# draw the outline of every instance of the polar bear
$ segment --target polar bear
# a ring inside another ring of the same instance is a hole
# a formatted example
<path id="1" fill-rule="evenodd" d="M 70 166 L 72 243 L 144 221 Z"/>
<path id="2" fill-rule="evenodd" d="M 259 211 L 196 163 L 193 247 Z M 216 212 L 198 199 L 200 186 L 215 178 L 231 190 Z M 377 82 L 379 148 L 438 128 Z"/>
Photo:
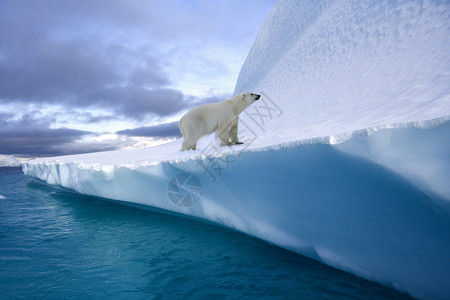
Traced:
<path id="1" fill-rule="evenodd" d="M 241 93 L 234 97 L 217 103 L 207 104 L 196 107 L 187 112 L 181 119 L 179 126 L 184 139 L 182 146 L 182 151 L 191 149 L 196 150 L 197 141 L 203 136 L 216 132 L 216 137 L 220 138 L 221 146 L 229 146 L 238 144 L 242 144 L 238 139 L 238 128 L 239 114 L 254 102 L 260 98 L 260 95 L 252 93 Z"/>

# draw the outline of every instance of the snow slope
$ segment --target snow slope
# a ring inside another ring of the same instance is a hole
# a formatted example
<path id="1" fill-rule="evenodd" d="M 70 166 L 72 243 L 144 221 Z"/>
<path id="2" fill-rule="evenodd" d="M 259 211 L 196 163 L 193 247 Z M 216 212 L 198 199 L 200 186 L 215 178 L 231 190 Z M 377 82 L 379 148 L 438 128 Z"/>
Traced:
<path id="1" fill-rule="evenodd" d="M 239 134 L 245 145 L 219 149 L 210 136 L 201 140 L 196 151 L 180 152 L 181 140 L 151 148 L 38 159 L 21 164 L 25 174 L 86 194 L 184 215 L 235 229 L 357 275 L 407 292 L 418 298 L 450 298 L 450 110 L 450 58 L 448 54 L 450 42 L 450 3 L 443 1 L 331 1 L 327 2 L 284 0 L 277 3 L 265 21 L 240 73 L 235 92 L 248 91 L 260 93 L 264 96 L 242 114 Z"/>

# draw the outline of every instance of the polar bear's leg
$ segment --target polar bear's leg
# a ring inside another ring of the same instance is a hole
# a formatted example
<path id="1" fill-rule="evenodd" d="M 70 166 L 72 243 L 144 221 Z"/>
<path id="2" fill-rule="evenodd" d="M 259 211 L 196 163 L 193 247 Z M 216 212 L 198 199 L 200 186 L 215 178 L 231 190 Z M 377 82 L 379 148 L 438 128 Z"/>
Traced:
<path id="1" fill-rule="evenodd" d="M 191 148 L 189 143 L 187 140 L 188 133 L 187 130 L 185 122 L 182 117 L 181 121 L 180 119 L 179 127 L 180 131 L 183 137 L 183 140 L 182 147 L 181 151 L 189 150 Z"/>
<path id="2" fill-rule="evenodd" d="M 220 140 L 220 146 L 228 146 L 235 145 L 231 140 L 230 142 L 231 135 L 230 137 L 231 129 L 231 128 L 234 122 L 234 119 L 224 122 L 218 126 L 216 133 L 216 138 L 218 137 Z M 236 129 L 236 136 L 237 134 L 237 127 Z"/>
<path id="3" fill-rule="evenodd" d="M 182 147 L 182 151 L 189 150 L 196 150 L 196 143 L 191 143 L 193 142 L 186 141 L 186 138 L 183 142 Z"/>
<path id="4" fill-rule="evenodd" d="M 184 138 L 182 146 L 182 151 L 193 149 L 191 150 L 196 150 L 196 145 L 198 140 L 200 139 L 201 135 L 199 135 L 199 133 L 194 130 L 191 130 L 194 128 L 189 128 L 189 130 L 187 130 L 186 134 L 183 135 Z"/>
<path id="5" fill-rule="evenodd" d="M 230 128 L 230 133 L 229 133 L 231 141 L 231 144 L 235 145 L 240 144 L 244 144 L 238 140 L 238 126 L 239 118 L 236 118 L 236 119 L 232 124 Z"/>
<path id="6" fill-rule="evenodd" d="M 196 150 L 196 146 L 197 142 L 201 136 L 199 136 L 198 131 L 195 125 L 193 122 L 185 121 L 186 120 L 181 120 L 180 125 L 180 130 L 183 136 L 182 151 L 189 150 Z"/>
<path id="7" fill-rule="evenodd" d="M 232 145 L 229 139 L 230 126 L 223 126 L 225 127 L 220 126 L 219 125 L 218 130 L 216 133 L 216 139 L 217 137 L 219 138 L 221 143 L 219 144 L 222 146 L 230 146 Z"/>
<path id="8" fill-rule="evenodd" d="M 196 150 L 196 146 L 197 142 L 200 138 L 200 136 L 199 136 L 194 133 L 192 136 L 189 134 L 183 136 L 182 151 L 189 150 Z"/>
<path id="9" fill-rule="evenodd" d="M 219 136 L 220 142 L 221 140 L 220 146 L 230 146 L 232 145 L 230 141 L 227 139 L 228 135 L 227 133 L 222 132 Z"/>
<path id="10" fill-rule="evenodd" d="M 193 143 L 189 143 L 185 141 L 183 141 L 182 150 L 182 151 L 189 150 L 196 150 L 196 143 L 192 144 Z"/>

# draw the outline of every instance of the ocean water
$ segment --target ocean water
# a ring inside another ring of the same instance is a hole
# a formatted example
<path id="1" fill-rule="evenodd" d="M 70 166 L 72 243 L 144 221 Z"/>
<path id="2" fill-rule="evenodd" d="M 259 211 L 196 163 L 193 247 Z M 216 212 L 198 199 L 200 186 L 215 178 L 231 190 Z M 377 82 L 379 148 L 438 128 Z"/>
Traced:
<path id="1" fill-rule="evenodd" d="M 409 299 L 408 295 L 359 278 L 242 234 L 207 224 L 161 213 L 134 208 L 53 188 L 22 174 L 20 168 L 0 168 L 0 299 L 243 299 Z"/>

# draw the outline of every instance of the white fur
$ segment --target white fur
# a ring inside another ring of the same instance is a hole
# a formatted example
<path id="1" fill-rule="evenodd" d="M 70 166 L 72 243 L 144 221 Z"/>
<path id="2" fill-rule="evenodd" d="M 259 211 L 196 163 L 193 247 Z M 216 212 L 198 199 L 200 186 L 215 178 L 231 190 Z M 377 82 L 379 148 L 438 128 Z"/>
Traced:
<path id="1" fill-rule="evenodd" d="M 207 104 L 193 108 L 184 115 L 180 121 L 180 130 L 184 138 L 182 146 L 182 151 L 191 149 L 196 150 L 197 141 L 203 136 L 216 132 L 216 138 L 218 137 L 221 142 L 221 146 L 229 146 L 238 144 L 242 144 L 238 139 L 237 133 L 238 129 L 239 114 L 254 102 L 260 98 L 260 95 L 249 93 L 241 93 L 234 97 L 217 103 Z"/>

